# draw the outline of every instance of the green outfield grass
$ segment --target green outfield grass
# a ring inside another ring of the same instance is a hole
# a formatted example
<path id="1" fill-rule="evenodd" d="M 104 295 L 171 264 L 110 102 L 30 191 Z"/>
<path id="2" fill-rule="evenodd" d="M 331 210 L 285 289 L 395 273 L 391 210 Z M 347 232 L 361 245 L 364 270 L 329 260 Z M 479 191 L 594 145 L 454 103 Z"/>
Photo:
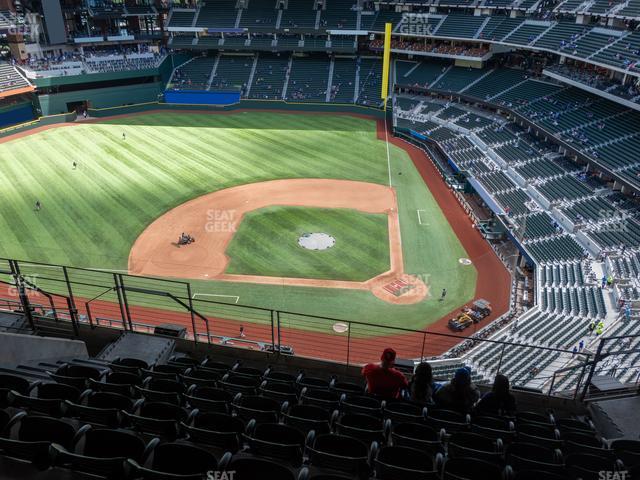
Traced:
<path id="1" fill-rule="evenodd" d="M 125 270 L 130 247 L 144 228 L 166 211 L 194 197 L 231 186 L 283 178 L 321 178 L 344 179 L 388 184 L 386 144 L 376 138 L 375 121 L 347 116 L 258 112 L 215 115 L 160 112 L 48 130 L 0 145 L 0 193 L 0 256 L 85 267 Z M 443 303 L 431 298 L 412 306 L 393 306 L 376 299 L 370 292 L 203 281 L 193 282 L 193 292 L 210 295 L 226 295 L 242 304 L 409 327 L 423 327 L 474 296 L 476 269 L 457 263 L 466 253 L 404 150 L 389 146 L 392 184 L 397 190 L 406 273 L 423 275 L 434 292 L 447 287 L 449 294 Z M 50 269 L 38 280 L 42 288 L 59 288 L 58 283 L 47 279 L 59 274 Z M 90 298 L 101 292 L 98 286 L 77 286 L 76 294 Z M 202 306 L 217 315 L 226 307 Z M 37 199 L 43 204 L 39 213 L 33 209 Z M 417 222 L 419 209 L 423 224 Z M 72 170 L 74 160 L 79 168 Z"/>
<path id="2" fill-rule="evenodd" d="M 360 281 L 365 281 L 390 269 L 387 215 L 381 214 L 369 214 L 347 209 L 329 209 L 294 207 L 270 207 L 248 213 L 243 219 L 226 252 L 230 260 L 226 273 L 237 274 Z M 298 240 L 303 233 L 328 233 L 336 239 L 335 247 L 322 251 L 313 251 L 299 247 Z"/>

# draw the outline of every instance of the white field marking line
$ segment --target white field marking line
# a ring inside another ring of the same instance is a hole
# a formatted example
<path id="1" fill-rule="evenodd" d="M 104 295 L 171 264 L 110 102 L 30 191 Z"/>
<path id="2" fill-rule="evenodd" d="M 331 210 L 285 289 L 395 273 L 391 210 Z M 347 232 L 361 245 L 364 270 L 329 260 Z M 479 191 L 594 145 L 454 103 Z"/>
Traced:
<path id="1" fill-rule="evenodd" d="M 388 172 L 389 186 L 391 189 L 392 185 L 391 176 L 390 153 L 389 144 L 388 138 L 387 119 L 386 111 L 384 117 L 385 133 L 386 149 L 388 168 Z"/>
<path id="2" fill-rule="evenodd" d="M 417 209 L 418 222 L 420 225 L 429 226 L 429 224 L 427 223 L 423 223 L 421 217 L 421 212 L 426 212 L 426 210 L 422 209 Z"/>
<path id="3" fill-rule="evenodd" d="M 235 298 L 235 304 L 238 304 L 240 296 L 231 295 L 217 294 L 193 293 L 195 294 L 192 295 L 192 299 L 197 299 L 195 298 L 199 296 L 212 297 L 218 297 Z"/>

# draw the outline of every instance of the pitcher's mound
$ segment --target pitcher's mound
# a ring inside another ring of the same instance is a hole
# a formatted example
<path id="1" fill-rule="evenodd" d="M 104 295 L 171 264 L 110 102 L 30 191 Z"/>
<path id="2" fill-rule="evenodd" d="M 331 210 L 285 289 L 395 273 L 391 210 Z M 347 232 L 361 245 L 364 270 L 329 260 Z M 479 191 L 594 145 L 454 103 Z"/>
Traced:
<path id="1" fill-rule="evenodd" d="M 306 233 L 298 238 L 298 244 L 302 247 L 309 250 L 325 250 L 330 248 L 335 245 L 335 238 L 325 233 Z"/>

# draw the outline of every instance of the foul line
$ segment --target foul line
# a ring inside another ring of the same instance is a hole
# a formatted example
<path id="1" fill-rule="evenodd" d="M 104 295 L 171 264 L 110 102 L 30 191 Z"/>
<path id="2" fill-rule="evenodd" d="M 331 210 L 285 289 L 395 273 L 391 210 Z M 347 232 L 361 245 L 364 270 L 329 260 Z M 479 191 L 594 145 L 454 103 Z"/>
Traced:
<path id="1" fill-rule="evenodd" d="M 388 168 L 388 172 L 389 186 L 391 189 L 392 185 L 391 174 L 390 157 L 390 153 L 388 137 L 387 118 L 386 110 L 385 109 L 384 116 L 384 122 L 386 149 Z"/>
<path id="2" fill-rule="evenodd" d="M 240 297 L 235 295 L 214 294 L 196 293 L 194 293 L 191 298 L 195 300 L 197 296 L 212 297 L 218 297 L 235 298 L 235 304 L 238 304 L 239 300 Z"/>
<path id="3" fill-rule="evenodd" d="M 430 224 L 426 223 L 423 223 L 421 217 L 421 212 L 426 212 L 426 210 L 422 209 L 418 209 L 416 210 L 418 218 L 418 223 L 421 225 L 427 226 Z"/>

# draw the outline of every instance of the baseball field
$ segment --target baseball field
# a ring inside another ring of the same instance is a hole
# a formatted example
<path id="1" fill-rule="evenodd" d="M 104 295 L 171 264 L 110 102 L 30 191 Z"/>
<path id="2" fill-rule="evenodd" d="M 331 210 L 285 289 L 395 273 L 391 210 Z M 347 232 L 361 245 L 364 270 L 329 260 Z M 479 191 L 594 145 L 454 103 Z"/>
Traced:
<path id="1" fill-rule="evenodd" d="M 194 296 L 233 303 L 409 328 L 424 328 L 476 296 L 478 275 L 475 258 L 479 254 L 466 251 L 443 210 L 444 200 L 437 202 L 406 149 L 380 138 L 377 120 L 349 115 L 249 111 L 230 114 L 207 114 L 191 112 L 157 112 L 67 124 L 4 140 L 0 145 L 0 257 L 187 280 L 192 283 Z M 318 232 L 333 240 L 331 245 L 301 247 L 301 241 Z M 180 245 L 178 241 L 182 231 L 196 238 L 193 244 Z M 474 257 L 471 266 L 460 260 Z"/>

